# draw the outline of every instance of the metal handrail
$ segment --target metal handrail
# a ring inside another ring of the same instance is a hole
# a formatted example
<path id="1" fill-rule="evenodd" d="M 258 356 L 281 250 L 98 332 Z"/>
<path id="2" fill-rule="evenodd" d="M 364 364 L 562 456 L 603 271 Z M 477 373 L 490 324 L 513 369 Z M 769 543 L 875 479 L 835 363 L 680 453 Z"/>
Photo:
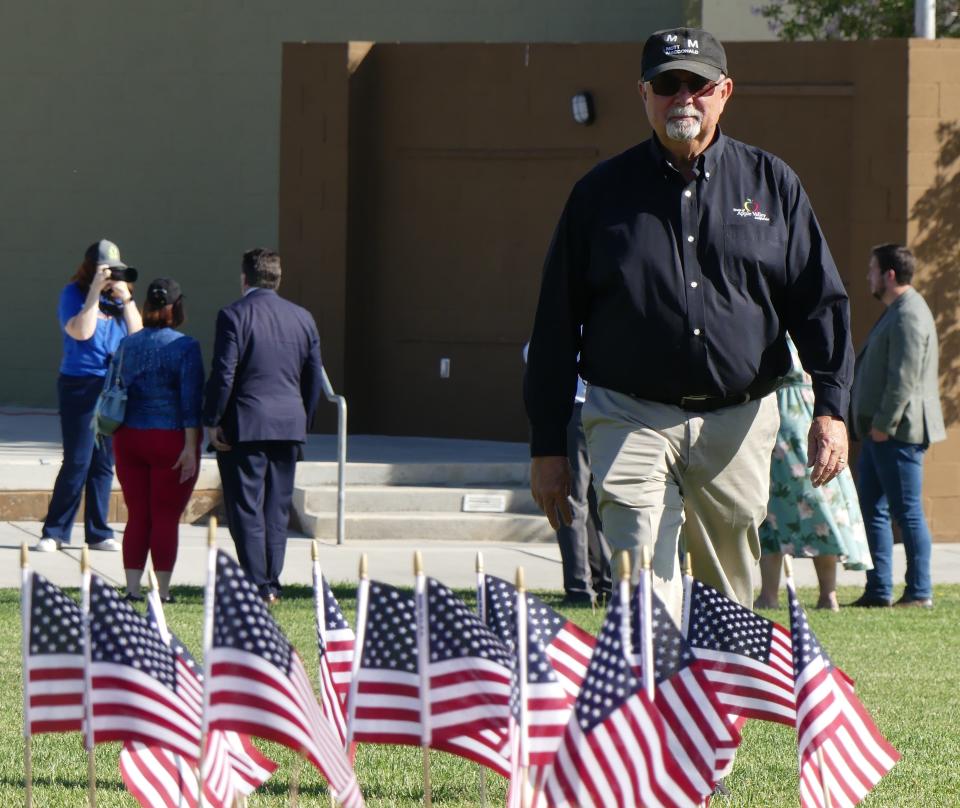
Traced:
<path id="1" fill-rule="evenodd" d="M 337 405 L 338 413 L 337 446 L 338 477 L 337 490 L 337 545 L 343 545 L 345 540 L 345 476 L 347 445 L 347 403 L 345 397 L 335 393 L 325 369 L 321 367 L 322 375 L 321 379 L 324 393 L 327 400 Z"/>

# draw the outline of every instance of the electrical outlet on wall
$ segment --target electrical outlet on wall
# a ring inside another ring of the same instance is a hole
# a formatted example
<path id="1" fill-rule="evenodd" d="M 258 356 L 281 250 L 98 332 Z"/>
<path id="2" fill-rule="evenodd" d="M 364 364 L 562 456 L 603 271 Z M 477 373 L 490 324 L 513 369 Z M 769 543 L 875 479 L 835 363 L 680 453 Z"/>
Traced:
<path id="1" fill-rule="evenodd" d="M 444 379 L 450 378 L 450 358 L 440 358 L 440 377 Z"/>

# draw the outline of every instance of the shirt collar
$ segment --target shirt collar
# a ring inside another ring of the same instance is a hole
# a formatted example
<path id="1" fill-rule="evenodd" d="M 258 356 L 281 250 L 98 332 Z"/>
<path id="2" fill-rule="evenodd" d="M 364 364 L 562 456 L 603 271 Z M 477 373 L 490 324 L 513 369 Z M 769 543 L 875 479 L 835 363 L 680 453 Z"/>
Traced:
<path id="1" fill-rule="evenodd" d="M 698 175 L 702 174 L 707 180 L 711 179 L 718 169 L 725 147 L 727 139 L 718 125 L 714 139 L 707 149 L 698 156 L 695 169 Z M 656 133 L 652 133 L 649 142 L 649 156 L 659 165 L 675 170 L 672 164 L 673 156 L 660 141 Z"/>

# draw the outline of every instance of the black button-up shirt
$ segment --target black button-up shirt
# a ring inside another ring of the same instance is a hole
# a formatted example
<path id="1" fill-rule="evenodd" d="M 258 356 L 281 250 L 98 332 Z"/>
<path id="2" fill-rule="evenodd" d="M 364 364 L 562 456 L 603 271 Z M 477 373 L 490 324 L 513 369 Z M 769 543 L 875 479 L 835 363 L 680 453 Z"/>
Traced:
<path id="1" fill-rule="evenodd" d="M 791 366 L 784 332 L 791 332 L 805 369 L 813 378 L 816 415 L 847 416 L 853 364 L 847 295 L 808 199 L 795 173 L 780 158 L 719 134 L 698 160 L 693 181 L 687 182 L 671 163 L 669 154 L 654 137 L 597 166 L 575 185 L 559 222 L 547 255 L 524 385 L 533 456 L 563 454 L 578 372 L 588 383 L 650 400 L 676 403 L 685 396 L 729 396 L 773 389 Z"/>

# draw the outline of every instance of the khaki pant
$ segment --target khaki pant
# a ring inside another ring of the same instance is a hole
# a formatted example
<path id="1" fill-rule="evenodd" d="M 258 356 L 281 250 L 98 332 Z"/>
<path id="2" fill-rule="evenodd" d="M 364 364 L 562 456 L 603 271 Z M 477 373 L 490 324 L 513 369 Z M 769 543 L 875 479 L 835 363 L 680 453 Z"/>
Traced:
<path id="1" fill-rule="evenodd" d="M 619 580 L 620 550 L 629 550 L 635 582 L 640 548 L 647 545 L 652 553 L 654 588 L 679 624 L 682 602 L 682 581 L 678 553 L 681 530 L 686 549 L 691 553 L 694 576 L 749 608 L 753 600 L 753 568 L 760 554 L 758 528 L 767 512 L 771 455 L 779 427 L 776 395 L 707 413 L 688 412 L 671 405 L 637 399 L 604 388 L 590 387 L 582 413 L 604 532 L 613 553 L 614 581 Z"/>

